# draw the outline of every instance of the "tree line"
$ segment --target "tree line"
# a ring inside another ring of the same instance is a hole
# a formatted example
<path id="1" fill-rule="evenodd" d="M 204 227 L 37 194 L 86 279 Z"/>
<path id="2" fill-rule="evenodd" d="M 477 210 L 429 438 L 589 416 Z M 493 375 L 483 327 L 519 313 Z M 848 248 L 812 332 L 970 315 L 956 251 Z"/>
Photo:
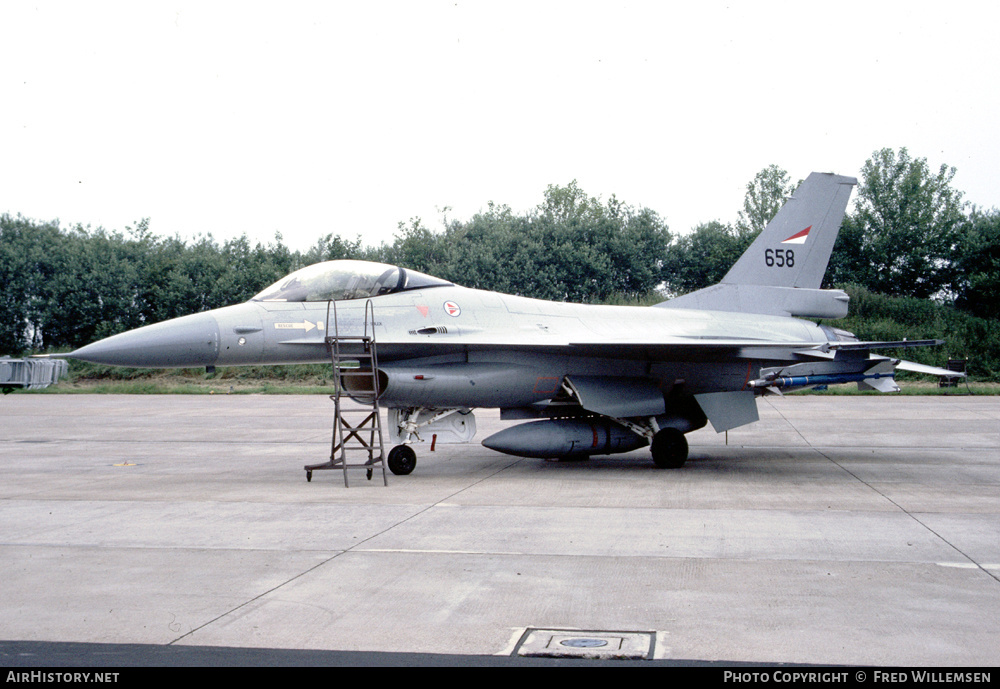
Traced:
<path id="1" fill-rule="evenodd" d="M 400 223 L 391 243 L 368 247 L 361 238 L 322 234 L 307 251 L 289 250 L 279 233 L 270 243 L 253 243 L 245 236 L 219 243 L 210 235 L 189 239 L 154 235 L 147 219 L 121 230 L 70 228 L 17 216 L 0 215 L 0 355 L 75 347 L 121 331 L 183 315 L 243 301 L 294 269 L 323 260 L 353 258 L 401 265 L 472 287 L 546 299 L 600 303 L 650 303 L 717 283 L 796 187 L 782 168 L 770 164 L 749 181 L 743 206 L 731 222 L 716 220 L 676 235 L 652 209 L 588 195 L 576 182 L 548 186 L 539 205 L 523 213 L 494 202 L 468 220 L 445 220 L 441 228 L 431 229 L 419 218 Z M 912 301 L 959 312 L 963 318 L 997 321 L 1000 317 L 1000 212 L 972 207 L 952 185 L 955 169 L 944 166 L 933 172 L 924 158 L 913 158 L 905 148 L 876 150 L 861 169 L 852 207 L 845 218 L 826 277 L 827 284 Z M 982 375 L 996 378 L 1000 367 L 981 358 Z"/>

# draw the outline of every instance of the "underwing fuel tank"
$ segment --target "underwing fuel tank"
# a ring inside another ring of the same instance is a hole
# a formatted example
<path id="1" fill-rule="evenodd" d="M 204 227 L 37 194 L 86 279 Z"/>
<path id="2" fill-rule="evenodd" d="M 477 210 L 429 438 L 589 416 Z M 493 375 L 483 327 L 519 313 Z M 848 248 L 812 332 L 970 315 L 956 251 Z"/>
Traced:
<path id="1" fill-rule="evenodd" d="M 511 455 L 539 458 L 553 458 L 610 454 L 628 452 L 648 445 L 648 439 L 633 432 L 614 422 L 599 418 L 534 421 L 510 427 L 490 436 L 481 442 L 485 447 Z"/>

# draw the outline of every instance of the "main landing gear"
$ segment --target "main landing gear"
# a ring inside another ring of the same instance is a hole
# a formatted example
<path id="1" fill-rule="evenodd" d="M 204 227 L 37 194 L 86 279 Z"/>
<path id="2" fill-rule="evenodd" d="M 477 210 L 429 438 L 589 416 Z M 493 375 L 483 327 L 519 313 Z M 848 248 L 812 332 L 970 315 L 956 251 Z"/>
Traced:
<path id="1" fill-rule="evenodd" d="M 676 426 L 661 428 L 654 417 L 644 423 L 640 420 L 619 419 L 615 418 L 614 421 L 631 430 L 637 435 L 649 438 L 652 459 L 656 467 L 663 469 L 679 469 L 684 465 L 688 457 L 689 448 L 684 432 Z M 688 431 L 703 427 L 705 423 L 697 424 L 681 417 L 684 426 Z"/>
<path id="2" fill-rule="evenodd" d="M 680 430 L 673 428 L 666 428 L 658 431 L 653 437 L 651 444 L 651 452 L 654 463 L 659 469 L 674 469 L 681 468 L 685 463 L 688 456 L 688 444 L 684 435 Z"/>

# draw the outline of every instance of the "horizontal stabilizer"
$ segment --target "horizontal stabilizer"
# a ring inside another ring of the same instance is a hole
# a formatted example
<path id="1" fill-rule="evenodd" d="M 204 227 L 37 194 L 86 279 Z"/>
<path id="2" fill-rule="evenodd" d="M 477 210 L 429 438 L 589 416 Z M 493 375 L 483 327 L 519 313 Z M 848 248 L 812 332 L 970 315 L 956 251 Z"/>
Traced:
<path id="1" fill-rule="evenodd" d="M 900 360 L 896 365 L 896 369 L 906 371 L 949 378 L 955 378 L 966 377 L 966 373 L 931 366 L 903 360 Z"/>

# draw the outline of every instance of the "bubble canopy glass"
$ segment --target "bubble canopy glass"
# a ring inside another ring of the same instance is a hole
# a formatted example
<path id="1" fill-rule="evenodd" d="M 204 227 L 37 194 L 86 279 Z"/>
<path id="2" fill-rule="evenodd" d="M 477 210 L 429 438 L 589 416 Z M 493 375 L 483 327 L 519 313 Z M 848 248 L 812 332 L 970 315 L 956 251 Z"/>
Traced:
<path id="1" fill-rule="evenodd" d="M 320 301 L 361 299 L 428 287 L 449 286 L 454 284 L 416 271 L 385 264 L 351 260 L 336 260 L 311 265 L 290 274 L 253 297 L 251 301 L 311 302 Z"/>

